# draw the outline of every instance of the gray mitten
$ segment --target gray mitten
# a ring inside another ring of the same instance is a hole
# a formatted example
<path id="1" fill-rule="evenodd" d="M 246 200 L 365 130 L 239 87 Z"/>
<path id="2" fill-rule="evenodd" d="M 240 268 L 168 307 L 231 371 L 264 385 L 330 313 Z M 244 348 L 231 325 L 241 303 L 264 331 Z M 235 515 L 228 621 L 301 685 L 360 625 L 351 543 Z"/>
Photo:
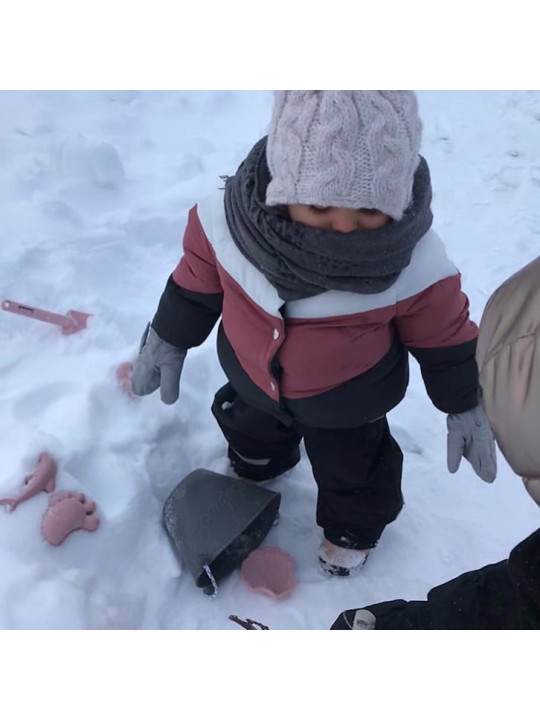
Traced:
<path id="1" fill-rule="evenodd" d="M 458 470 L 462 456 L 466 458 L 472 466 L 476 474 L 483 480 L 490 483 L 494 481 L 497 471 L 496 453 L 494 437 L 489 422 L 481 405 L 468 411 L 458 414 L 449 414 L 447 418 L 447 461 L 449 473 L 454 473 Z"/>
<path id="2" fill-rule="evenodd" d="M 142 337 L 138 356 L 134 364 L 132 379 L 132 389 L 135 395 L 140 396 L 150 394 L 160 387 L 161 400 L 167 404 L 173 404 L 178 398 L 180 377 L 187 351 L 177 347 L 161 339 L 157 333 L 149 323 Z"/>

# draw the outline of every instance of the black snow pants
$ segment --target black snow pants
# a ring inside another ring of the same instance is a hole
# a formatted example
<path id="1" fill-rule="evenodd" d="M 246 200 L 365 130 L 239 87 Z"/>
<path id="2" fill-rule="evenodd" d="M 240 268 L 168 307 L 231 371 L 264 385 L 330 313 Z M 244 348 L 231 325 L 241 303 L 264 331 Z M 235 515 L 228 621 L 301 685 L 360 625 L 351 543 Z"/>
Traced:
<path id="1" fill-rule="evenodd" d="M 400 448 L 390 433 L 386 417 L 359 427 L 340 429 L 316 428 L 297 423 L 287 426 L 271 415 L 250 407 L 236 393 L 228 383 L 215 396 L 212 411 L 229 445 L 228 455 L 233 467 L 238 474 L 248 479 L 259 481 L 274 477 L 294 467 L 300 458 L 299 444 L 303 438 L 318 489 L 316 520 L 329 541 L 341 547 L 365 549 L 375 546 L 386 525 L 395 519 L 403 506 L 401 483 L 403 457 Z"/>
<path id="2" fill-rule="evenodd" d="M 507 560 L 466 573 L 432 589 L 424 601 L 413 601 L 395 600 L 365 607 L 376 617 L 375 630 L 458 630 L 540 629 L 540 530 L 538 530 L 514 548 Z M 351 629 L 356 608 L 341 613 L 332 626 L 333 630 Z"/>

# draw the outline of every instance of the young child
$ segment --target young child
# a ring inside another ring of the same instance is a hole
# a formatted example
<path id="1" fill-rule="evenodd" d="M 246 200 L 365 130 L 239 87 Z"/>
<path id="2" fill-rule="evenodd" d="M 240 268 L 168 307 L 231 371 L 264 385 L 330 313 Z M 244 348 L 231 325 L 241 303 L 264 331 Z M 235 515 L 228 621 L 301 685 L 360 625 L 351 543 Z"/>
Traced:
<path id="1" fill-rule="evenodd" d="M 540 357 L 539 346 L 540 324 L 540 257 L 505 282 L 490 298 L 481 321 L 477 353 L 484 403 L 499 446 L 512 469 L 523 478 L 525 486 L 534 501 L 540 505 Z M 540 530 L 537 530 L 512 550 L 509 559 L 462 575 L 431 590 L 425 601 L 394 600 L 341 613 L 331 628 L 336 630 L 357 629 L 424 629 L 428 630 L 461 629 L 540 629 Z"/>
<path id="2" fill-rule="evenodd" d="M 402 452 L 389 430 L 386 414 L 403 399 L 408 383 L 408 353 L 420 363 L 427 391 L 434 405 L 448 415 L 448 463 L 454 473 L 464 455 L 483 479 L 491 483 L 496 473 L 493 439 L 479 400 L 475 353 L 477 329 L 468 316 L 468 301 L 460 287 L 460 276 L 432 227 L 430 172 L 419 152 L 422 128 L 413 91 L 278 91 L 276 95 L 268 136 L 259 140 L 226 186 L 191 209 L 184 237 L 184 254 L 165 287 L 154 319 L 144 335 L 133 377 L 133 391 L 141 396 L 160 388 L 162 401 L 172 403 L 178 399 L 180 375 L 187 349 L 202 344 L 221 315 L 217 344 L 218 357 L 229 382 L 217 392 L 212 410 L 228 443 L 228 457 L 237 475 L 255 481 L 267 480 L 292 469 L 300 460 L 299 443 L 303 438 L 318 489 L 317 520 L 325 535 L 317 557 L 325 574 L 347 576 L 360 569 L 385 528 L 402 510 Z"/>

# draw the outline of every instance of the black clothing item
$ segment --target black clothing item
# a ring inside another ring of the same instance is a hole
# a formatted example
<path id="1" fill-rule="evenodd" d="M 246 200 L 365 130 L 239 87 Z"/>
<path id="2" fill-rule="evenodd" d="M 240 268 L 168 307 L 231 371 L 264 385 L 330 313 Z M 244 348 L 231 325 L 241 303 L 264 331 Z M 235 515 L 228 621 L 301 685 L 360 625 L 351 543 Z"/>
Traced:
<path id="1" fill-rule="evenodd" d="M 159 302 L 157 310 L 151 324 L 161 339 L 177 347 L 187 349 L 201 345 L 205 341 L 221 315 L 223 302 L 223 293 L 207 294 L 193 292 L 179 286 L 170 275 Z"/>
<path id="2" fill-rule="evenodd" d="M 253 481 L 262 481 L 271 479 L 289 470 L 300 461 L 300 447 L 301 435 L 289 426 L 282 423 L 272 415 L 262 413 L 246 404 L 236 393 L 229 382 L 216 393 L 211 409 L 229 445 L 228 456 L 233 468 L 240 476 Z M 266 463 L 249 463 L 245 458 L 262 461 L 267 460 Z"/>
<path id="3" fill-rule="evenodd" d="M 286 425 L 291 425 L 295 422 L 311 427 L 346 428 L 364 425 L 386 414 L 402 401 L 407 389 L 409 378 L 408 356 L 404 347 L 396 342 L 387 354 L 369 370 L 329 391 L 305 398 L 293 399 L 282 397 L 279 403 L 261 390 L 249 377 L 242 367 L 221 325 L 216 336 L 219 361 L 228 379 L 245 401 L 260 412 L 270 414 Z M 279 384 L 280 367 L 277 360 L 272 366 L 274 376 Z M 454 399 L 454 406 L 459 404 L 459 400 Z"/>
<path id="4" fill-rule="evenodd" d="M 510 581 L 515 589 L 519 610 L 519 629 L 540 629 L 540 530 L 537 530 L 513 549 L 508 560 L 508 569 Z"/>
<path id="5" fill-rule="evenodd" d="M 426 601 L 411 601 L 397 600 L 380 603 L 365 607 L 376 616 L 375 630 L 413 629 L 428 630 L 497 630 L 540 629 L 540 530 L 538 530 L 513 549 L 508 559 L 462 575 L 432 589 L 428 594 Z M 332 626 L 333 630 L 350 629 L 356 608 L 340 614 Z"/>
<path id="6" fill-rule="evenodd" d="M 271 178 L 266 159 L 266 136 L 256 143 L 235 174 L 227 179 L 225 190 L 225 212 L 228 228 L 237 247 L 250 263 L 265 276 L 285 301 L 312 297 L 328 290 L 337 290 L 368 294 L 379 293 L 392 286 L 403 269 L 409 265 L 414 247 L 432 226 L 433 216 L 430 207 L 432 196 L 429 168 L 424 158 L 420 159 L 414 178 L 411 203 L 401 219 L 376 230 L 358 230 L 344 234 L 310 227 L 290 220 L 279 207 L 267 206 L 266 191 Z"/>
<path id="7" fill-rule="evenodd" d="M 386 525 L 396 519 L 403 506 L 401 484 L 403 457 L 400 447 L 391 435 L 386 416 L 360 427 L 334 429 L 303 427 L 302 432 L 306 449 L 318 487 L 317 524 L 323 528 L 325 537 L 335 545 L 357 549 L 368 549 L 376 545 Z"/>
<path id="8" fill-rule="evenodd" d="M 229 445 L 229 456 L 235 468 L 247 479 L 259 480 L 273 477 L 293 467 L 299 460 L 299 445 L 302 437 L 318 488 L 317 513 L 317 524 L 323 528 L 325 537 L 331 542 L 341 547 L 365 549 L 375 546 L 387 524 L 396 519 L 404 503 L 401 491 L 402 455 L 400 448 L 392 437 L 385 417 L 359 427 L 332 429 L 311 427 L 295 421 L 287 426 L 274 416 L 262 412 L 247 404 L 228 383 L 216 393 L 212 411 Z M 268 460 L 267 464 L 250 463 L 245 459 Z"/>
<path id="9" fill-rule="evenodd" d="M 248 404 L 264 413 L 270 414 L 286 425 L 291 426 L 294 421 L 313 427 L 348 428 L 365 424 L 388 413 L 403 399 L 409 382 L 408 351 L 418 360 L 429 396 L 437 408 L 446 413 L 460 413 L 477 406 L 478 373 L 475 357 L 476 339 L 454 346 L 435 349 L 417 349 L 395 342 L 386 355 L 369 370 L 331 390 L 314 396 L 298 399 L 281 398 L 279 403 L 261 390 L 250 378 L 240 364 L 221 324 L 217 334 L 217 350 L 220 363 L 228 379 Z M 202 344 L 220 317 L 223 299 L 223 294 L 205 294 L 192 292 L 178 286 L 170 276 L 161 298 L 152 325 L 160 337 L 173 345 L 186 349 Z M 275 357 L 271 367 L 278 384 L 280 371 L 279 363 Z"/>
<path id="10" fill-rule="evenodd" d="M 428 396 L 436 408 L 446 413 L 457 414 L 476 407 L 478 403 L 478 390 L 479 386 L 478 369 L 476 362 L 476 354 L 477 338 L 458 345 L 436 348 L 425 348 L 421 349 L 412 347 L 407 348 L 420 365 L 421 372 Z"/>

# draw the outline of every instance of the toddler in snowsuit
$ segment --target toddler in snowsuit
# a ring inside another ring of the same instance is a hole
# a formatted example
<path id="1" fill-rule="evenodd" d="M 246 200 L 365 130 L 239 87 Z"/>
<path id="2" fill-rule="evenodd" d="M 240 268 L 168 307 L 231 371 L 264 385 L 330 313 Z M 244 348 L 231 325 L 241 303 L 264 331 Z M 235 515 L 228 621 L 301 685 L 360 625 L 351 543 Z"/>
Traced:
<path id="1" fill-rule="evenodd" d="M 408 383 L 408 353 L 419 361 L 428 394 L 436 407 L 448 414 L 450 471 L 455 472 L 463 454 L 486 482 L 495 479 L 495 456 L 491 433 L 478 399 L 478 376 L 475 358 L 477 328 L 469 318 L 467 297 L 461 291 L 459 274 L 432 228 L 430 175 L 426 161 L 419 154 L 421 126 L 413 91 L 278 91 L 276 95 L 268 136 L 258 141 L 225 187 L 191 208 L 184 237 L 183 256 L 168 281 L 155 316 L 142 341 L 133 376 L 133 391 L 141 396 L 160 388 L 162 401 L 173 404 L 178 397 L 180 375 L 187 350 L 204 342 L 220 316 L 217 344 L 218 357 L 229 382 L 217 392 L 212 410 L 228 443 L 228 457 L 238 476 L 255 481 L 268 480 L 293 468 L 300 459 L 299 444 L 303 440 L 318 488 L 317 522 L 325 534 L 318 556 L 321 568 L 329 575 L 349 575 L 360 567 L 388 524 L 396 518 L 403 504 L 401 488 L 402 452 L 389 430 L 386 414 L 403 399 Z"/>
<path id="2" fill-rule="evenodd" d="M 481 321 L 477 355 L 485 408 L 499 446 L 512 469 L 523 478 L 526 489 L 536 503 L 540 505 L 540 346 L 540 256 L 505 282 L 489 300 Z M 336 620 L 331 629 L 407 629 L 540 629 L 540 530 L 537 530 L 512 550 L 508 559 L 464 574 L 432 589 L 424 601 L 392 600 L 364 608 L 344 611 Z"/>

